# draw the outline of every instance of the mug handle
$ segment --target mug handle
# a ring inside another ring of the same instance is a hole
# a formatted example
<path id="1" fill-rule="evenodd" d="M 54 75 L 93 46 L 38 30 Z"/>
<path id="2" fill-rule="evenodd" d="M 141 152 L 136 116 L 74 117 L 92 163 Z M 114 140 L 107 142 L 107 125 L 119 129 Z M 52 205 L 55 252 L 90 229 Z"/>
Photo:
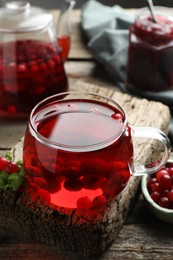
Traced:
<path id="1" fill-rule="evenodd" d="M 159 170 L 167 161 L 170 155 L 171 149 L 171 144 L 169 139 L 165 133 L 159 129 L 152 127 L 139 127 L 131 126 L 132 132 L 132 136 L 136 137 L 140 137 L 142 138 L 144 137 L 158 140 L 159 141 L 163 144 L 164 148 L 163 153 L 159 159 L 154 162 L 150 164 L 136 166 L 134 169 L 134 171 L 133 175 L 136 176 L 141 176 L 147 174 L 151 174 Z"/>

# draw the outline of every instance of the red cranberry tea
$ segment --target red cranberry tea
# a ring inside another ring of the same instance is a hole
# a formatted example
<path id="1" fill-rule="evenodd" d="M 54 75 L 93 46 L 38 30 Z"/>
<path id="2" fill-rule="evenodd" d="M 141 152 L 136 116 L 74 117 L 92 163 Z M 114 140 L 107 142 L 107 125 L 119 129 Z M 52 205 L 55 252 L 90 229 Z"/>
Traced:
<path id="1" fill-rule="evenodd" d="M 105 104 L 97 100 L 81 99 L 64 100 L 56 102 L 52 102 L 42 108 L 37 109 L 32 115 L 32 125 L 29 124 L 25 137 L 24 146 L 24 165 L 28 178 L 29 185 L 35 188 L 38 195 L 53 204 L 68 208 L 87 208 L 104 204 L 121 192 L 129 180 L 133 154 L 133 148 L 131 140 L 131 132 L 129 126 L 124 123 L 125 117 L 122 111 L 108 104 Z"/>
<path id="2" fill-rule="evenodd" d="M 67 58 L 69 53 L 71 41 L 71 37 L 67 35 L 63 35 L 65 36 L 58 37 L 58 45 L 62 48 L 61 55 L 63 61 L 65 61 Z"/>
<path id="3" fill-rule="evenodd" d="M 154 92 L 163 91 L 173 88 L 173 26 L 173 20 L 169 17 L 162 14 L 157 14 L 157 23 L 153 22 L 150 14 L 144 13 L 141 12 L 130 29 L 129 42 L 128 64 L 127 77 L 127 82 L 129 87 L 133 87 Z"/>
<path id="4" fill-rule="evenodd" d="M 8 42 L 0 45 L 0 117 L 2 117 L 6 111 L 9 115 L 25 117 L 37 103 L 48 96 L 65 91 L 67 90 L 68 86 L 66 75 L 64 69 L 59 50 L 54 44 L 33 40 L 23 40 L 21 41 Z"/>

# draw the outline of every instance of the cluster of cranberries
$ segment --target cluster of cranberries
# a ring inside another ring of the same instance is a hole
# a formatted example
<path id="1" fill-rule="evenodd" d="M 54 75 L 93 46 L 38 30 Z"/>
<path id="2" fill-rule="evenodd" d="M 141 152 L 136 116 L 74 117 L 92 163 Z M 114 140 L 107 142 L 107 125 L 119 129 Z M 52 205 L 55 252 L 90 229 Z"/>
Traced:
<path id="1" fill-rule="evenodd" d="M 147 187 L 150 195 L 154 202 L 158 204 L 159 206 L 170 209 L 173 209 L 173 163 L 167 163 L 167 164 L 154 174 L 152 174 L 147 184 Z"/>
<path id="2" fill-rule="evenodd" d="M 0 45 L 0 86 L 2 99 L 1 97 L 0 102 L 1 104 L 0 109 L 4 110 L 11 114 L 15 114 L 17 111 L 24 110 L 24 108 L 32 107 L 43 98 L 61 91 L 66 91 L 67 87 L 66 77 L 63 66 L 61 58 L 56 45 L 49 43 L 39 41 L 29 40 L 24 40 L 22 41 L 15 41 Z M 29 95 L 32 98 L 28 98 Z"/>
<path id="3" fill-rule="evenodd" d="M 20 187 L 24 180 L 24 176 L 23 165 L 21 161 L 16 162 L 16 163 L 12 161 L 12 157 L 8 152 L 5 157 L 0 157 L 0 190 L 5 190 L 9 188 L 13 189 L 15 192 Z"/>

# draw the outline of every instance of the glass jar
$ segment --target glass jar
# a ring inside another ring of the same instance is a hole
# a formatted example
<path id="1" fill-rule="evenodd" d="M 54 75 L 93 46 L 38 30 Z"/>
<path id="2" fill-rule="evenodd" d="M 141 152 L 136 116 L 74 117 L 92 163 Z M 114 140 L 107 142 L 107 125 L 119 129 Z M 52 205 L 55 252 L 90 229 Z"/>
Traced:
<path id="1" fill-rule="evenodd" d="M 168 13 L 168 9 L 160 7 L 155 7 L 157 23 L 153 22 L 151 15 L 148 8 L 143 8 L 137 15 L 135 20 L 133 24 L 129 30 L 129 48 L 128 53 L 127 76 L 127 84 L 129 88 L 137 89 L 143 91 L 159 92 L 168 90 L 173 89 L 173 18 Z"/>

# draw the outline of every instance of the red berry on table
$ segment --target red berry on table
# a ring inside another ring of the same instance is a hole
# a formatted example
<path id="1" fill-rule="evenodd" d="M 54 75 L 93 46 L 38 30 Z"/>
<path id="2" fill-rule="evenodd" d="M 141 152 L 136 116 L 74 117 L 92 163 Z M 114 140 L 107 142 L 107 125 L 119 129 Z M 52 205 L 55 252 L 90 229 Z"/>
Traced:
<path id="1" fill-rule="evenodd" d="M 0 157 L 0 171 L 3 171 L 8 164 L 10 162 L 4 157 Z"/>
<path id="2" fill-rule="evenodd" d="M 17 173 L 19 169 L 19 168 L 17 164 L 13 162 L 9 162 L 5 168 L 5 171 L 11 174 L 13 173 Z"/>

